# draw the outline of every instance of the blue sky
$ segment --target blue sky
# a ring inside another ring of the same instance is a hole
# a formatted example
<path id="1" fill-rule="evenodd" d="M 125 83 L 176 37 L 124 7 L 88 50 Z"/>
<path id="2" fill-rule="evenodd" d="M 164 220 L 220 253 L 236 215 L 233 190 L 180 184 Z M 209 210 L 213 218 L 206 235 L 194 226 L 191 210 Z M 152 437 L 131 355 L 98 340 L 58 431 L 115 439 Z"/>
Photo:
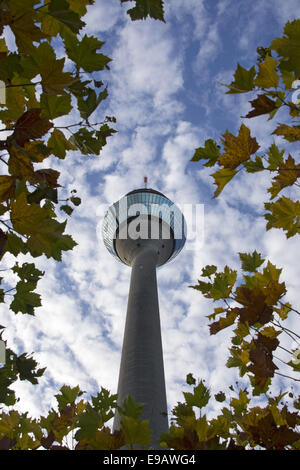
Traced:
<path id="1" fill-rule="evenodd" d="M 191 372 L 197 378 L 204 378 L 214 393 L 225 390 L 238 379 L 236 371 L 225 367 L 232 334 L 226 331 L 210 337 L 206 315 L 213 312 L 213 305 L 188 286 L 197 282 L 203 266 L 210 264 L 239 268 L 238 252 L 250 252 L 255 249 L 283 270 L 282 277 L 286 282 L 289 294 L 287 299 L 299 310 L 298 285 L 300 266 L 296 261 L 299 250 L 298 241 L 295 237 L 288 241 L 280 230 L 265 231 L 262 203 L 267 201 L 266 190 L 270 181 L 265 175 L 241 175 L 230 183 L 216 201 L 212 199 L 214 188 L 209 174 L 212 170 L 190 162 L 196 147 L 203 146 L 206 139 L 219 137 L 226 129 L 235 134 L 243 121 L 260 143 L 260 151 L 266 150 L 274 140 L 270 134 L 276 123 L 261 117 L 252 120 L 240 119 L 250 110 L 249 95 L 225 95 L 226 90 L 220 83 L 230 83 L 238 61 L 246 69 L 256 62 L 256 47 L 269 45 L 272 39 L 280 35 L 286 21 L 299 17 L 300 7 L 298 0 L 255 0 L 250 3 L 245 0 L 165 0 L 166 24 L 153 20 L 132 22 L 118 0 L 97 0 L 86 16 L 84 33 L 92 34 L 106 42 L 101 51 L 112 58 L 111 70 L 102 74 L 101 79 L 108 83 L 109 97 L 91 118 L 91 122 L 99 121 L 106 115 L 116 115 L 118 133 L 110 138 L 100 157 L 87 157 L 73 152 L 62 162 L 54 158 L 51 166 L 61 172 L 60 183 L 69 191 L 75 187 L 83 202 L 69 220 L 67 228 L 79 245 L 71 252 L 65 253 L 61 264 L 45 259 L 35 260 L 37 266 L 46 272 L 37 289 L 42 294 L 43 306 L 37 309 L 35 317 L 13 316 L 6 306 L 1 306 L 1 323 L 7 326 L 5 337 L 20 352 L 33 352 L 41 367 L 47 366 L 47 371 L 37 387 L 23 382 L 14 386 L 21 400 L 17 407 L 36 416 L 47 411 L 54 403 L 53 396 L 64 383 L 74 386 L 78 384 L 89 394 L 95 393 L 102 386 L 116 393 L 130 276 L 130 269 L 110 256 L 103 244 L 100 233 L 104 210 L 129 191 L 142 186 L 144 175 L 148 175 L 149 186 L 162 192 L 177 204 L 204 204 L 204 232 L 197 250 L 184 249 L 174 261 L 158 270 L 159 295 L 168 405 L 170 409 L 181 399 L 186 375 Z M 58 126 L 78 122 L 75 110 L 67 118 L 55 120 Z M 296 319 L 291 317 L 289 327 L 297 331 Z M 287 338 L 284 345 L 290 349 L 296 346 Z M 4 262 L 10 267 L 15 261 L 8 256 Z M 274 141 L 280 146 L 286 146 L 279 136 Z M 6 32 L 8 44 L 13 47 L 12 37 Z M 282 383 L 278 380 L 273 383 L 277 391 Z"/>

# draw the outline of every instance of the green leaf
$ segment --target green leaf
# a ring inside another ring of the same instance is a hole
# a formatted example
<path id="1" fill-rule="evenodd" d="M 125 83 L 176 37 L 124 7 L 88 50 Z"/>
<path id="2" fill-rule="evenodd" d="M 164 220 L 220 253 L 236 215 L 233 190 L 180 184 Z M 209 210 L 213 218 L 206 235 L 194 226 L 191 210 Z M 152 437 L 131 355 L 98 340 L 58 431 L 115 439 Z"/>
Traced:
<path id="1" fill-rule="evenodd" d="M 248 70 L 243 67 L 238 63 L 234 76 L 234 81 L 229 85 L 224 85 L 230 89 L 225 94 L 243 93 L 251 91 L 254 87 L 254 78 L 256 74 L 255 67 L 252 67 Z"/>
<path id="2" fill-rule="evenodd" d="M 66 214 L 70 216 L 72 214 L 73 210 L 73 208 L 68 205 L 64 204 L 66 205 L 61 205 L 60 208 L 60 210 L 63 210 Z"/>
<path id="3" fill-rule="evenodd" d="M 245 168 L 248 173 L 253 173 L 261 171 L 263 171 L 265 168 L 261 157 L 257 156 L 256 156 L 254 161 L 250 160 L 243 163 L 244 168 Z"/>
<path id="4" fill-rule="evenodd" d="M 201 409 L 202 408 L 206 406 L 210 398 L 210 393 L 209 389 L 205 386 L 202 379 L 198 385 L 194 387 L 193 392 L 194 393 L 187 392 L 183 392 L 183 394 L 185 398 L 186 404 L 189 406 L 194 406 Z"/>
<path id="5" fill-rule="evenodd" d="M 257 268 L 262 264 L 263 264 L 265 260 L 261 258 L 261 255 L 255 251 L 251 254 L 243 253 L 239 253 L 239 256 L 242 263 L 242 268 L 244 271 L 251 272 L 256 272 Z"/>
<path id="6" fill-rule="evenodd" d="M 27 204 L 27 199 L 25 193 L 21 193 L 16 200 L 11 202 L 11 219 L 14 229 L 21 234 L 28 235 L 34 233 L 37 229 L 38 225 L 42 223 L 48 216 L 48 212 L 37 204 Z"/>
<path id="7" fill-rule="evenodd" d="M 203 159 L 207 159 L 209 161 L 203 165 L 208 167 L 213 166 L 214 166 L 218 159 L 220 155 L 220 151 L 219 147 L 215 141 L 211 139 L 209 139 L 205 141 L 205 146 L 202 148 L 200 147 L 196 149 L 193 158 L 190 160 L 195 162 Z"/>
<path id="8" fill-rule="evenodd" d="M 73 387 L 73 388 L 69 386 L 65 385 L 63 385 L 60 389 L 60 393 L 55 395 L 58 405 L 59 410 L 61 410 L 67 405 L 74 403 L 78 397 L 80 397 L 84 392 L 80 390 L 79 386 Z"/>
<path id="9" fill-rule="evenodd" d="M 198 285 L 192 286 L 188 286 L 196 290 L 198 290 L 205 294 L 209 293 L 212 286 L 212 283 L 207 283 L 203 281 L 199 280 L 198 281 Z"/>
<path id="10" fill-rule="evenodd" d="M 75 146 L 85 155 L 99 155 L 101 150 L 106 143 L 106 139 L 114 133 L 117 132 L 105 124 L 101 126 L 100 131 L 88 131 L 86 128 L 82 128 L 71 136 L 70 143 Z"/>
<path id="11" fill-rule="evenodd" d="M 64 159 L 66 155 L 66 151 L 69 150 L 77 150 L 77 147 L 71 143 L 59 129 L 54 129 L 49 139 L 47 144 L 50 149 L 51 147 L 51 149 L 55 156 L 61 159 Z"/>
<path id="12" fill-rule="evenodd" d="M 130 396 L 126 396 L 124 400 L 122 406 L 119 411 L 120 411 L 120 414 L 135 419 L 139 419 L 141 415 L 144 404 L 136 402 L 133 397 Z"/>
<path id="13" fill-rule="evenodd" d="M 19 376 L 20 380 L 27 380 L 33 384 L 37 384 L 38 382 L 37 377 L 41 377 L 46 369 L 47 368 L 37 369 L 36 370 L 37 364 L 37 363 L 34 359 L 30 357 L 25 353 L 23 353 L 23 354 L 16 358 L 16 366 L 19 373 Z"/>
<path id="14" fill-rule="evenodd" d="M 225 266 L 224 271 L 215 275 L 214 282 L 210 290 L 210 295 L 214 300 L 218 300 L 223 298 L 227 298 L 229 296 L 236 281 L 237 275 L 237 271 L 231 269 L 227 266 Z"/>
<path id="15" fill-rule="evenodd" d="M 67 235 L 63 233 L 65 229 L 66 221 L 64 223 L 60 223 L 53 219 L 48 219 L 36 226 L 36 232 L 31 235 L 27 243 L 28 248 L 32 256 L 36 257 L 45 254 L 48 258 L 52 258 L 60 262 L 62 258 L 62 251 L 72 250 L 77 244 L 70 235 Z"/>
<path id="16" fill-rule="evenodd" d="M 196 381 L 191 373 L 189 373 L 188 375 L 187 373 L 186 379 L 186 383 L 189 385 L 195 385 L 196 383 Z"/>
<path id="17" fill-rule="evenodd" d="M 149 428 L 149 420 L 140 421 L 131 417 L 127 416 L 122 416 L 121 421 L 121 430 L 123 431 L 125 439 L 125 444 L 129 445 L 129 449 L 133 445 L 147 446 L 151 440 L 152 432 Z"/>
<path id="18" fill-rule="evenodd" d="M 290 142 L 300 141 L 300 126 L 291 126 L 284 124 L 279 124 L 279 125 L 274 131 L 272 134 L 277 134 L 275 135 L 283 136 L 284 139 Z"/>
<path id="19" fill-rule="evenodd" d="M 100 411 L 104 422 L 108 420 L 112 417 L 113 414 L 111 409 L 116 407 L 117 403 L 117 394 L 112 394 L 106 389 L 102 387 L 101 388 L 101 389 L 96 396 L 92 396 L 91 398 L 93 407 L 98 411 Z"/>
<path id="20" fill-rule="evenodd" d="M 300 40 L 300 19 L 296 19 L 291 22 L 287 22 L 284 28 L 284 36 L 281 38 L 277 38 L 273 40 L 270 47 L 275 50 L 281 58 L 279 67 L 281 71 L 295 72 L 296 76 L 299 77 L 300 75 L 300 58 L 299 54 Z"/>
<path id="21" fill-rule="evenodd" d="M 81 203 L 81 198 L 72 196 L 71 198 L 70 196 L 70 200 L 75 206 L 79 206 Z"/>
<path id="22" fill-rule="evenodd" d="M 229 182 L 237 173 L 237 170 L 228 168 L 221 168 L 221 169 L 211 175 L 214 179 L 214 184 L 218 185 L 217 186 L 217 189 L 216 189 L 213 197 L 216 198 L 221 193 L 224 188 Z"/>
<path id="23" fill-rule="evenodd" d="M 213 265 L 206 265 L 202 270 L 201 276 L 205 277 L 209 277 L 216 273 L 217 269 L 217 267 Z"/>
<path id="24" fill-rule="evenodd" d="M 90 117 L 90 116 L 96 109 L 101 102 L 108 97 L 107 86 L 103 91 L 98 94 L 98 97 L 96 94 L 95 90 L 88 88 L 88 95 L 86 99 L 85 100 L 82 96 L 78 98 L 78 109 L 82 118 L 86 120 Z"/>
<path id="25" fill-rule="evenodd" d="M 82 21 L 77 13 L 69 9 L 69 3 L 65 0 L 51 0 L 48 9 L 48 14 L 50 15 L 63 25 L 68 27 L 73 33 L 77 34 L 81 28 L 85 26 L 85 23 Z"/>
<path id="26" fill-rule="evenodd" d="M 11 253 L 15 256 L 18 256 L 19 253 L 25 253 L 25 247 L 26 245 L 22 239 L 15 234 L 11 232 L 7 232 L 7 239 L 6 243 L 5 248 L 6 251 Z"/>
<path id="27" fill-rule="evenodd" d="M 36 288 L 36 282 L 29 282 L 19 281 L 16 286 L 16 292 L 14 295 L 14 300 L 11 302 L 10 307 L 15 313 L 22 312 L 20 313 L 34 315 L 34 308 L 41 306 L 41 299 L 40 295 L 32 291 Z"/>
<path id="28" fill-rule="evenodd" d="M 94 437 L 95 433 L 98 428 L 102 427 L 102 421 L 100 413 L 97 411 L 88 403 L 85 412 L 81 413 L 78 417 L 76 425 L 79 428 L 75 435 L 76 440 L 86 439 L 90 439 Z"/>
<path id="29" fill-rule="evenodd" d="M 279 82 L 279 76 L 276 71 L 277 62 L 274 58 L 270 56 L 266 56 L 265 62 L 258 64 L 259 70 L 258 74 L 255 80 L 256 85 L 261 88 L 270 88 L 277 87 Z"/>
<path id="30" fill-rule="evenodd" d="M 43 92 L 51 95 L 64 94 L 66 93 L 65 89 L 77 80 L 77 79 L 72 76 L 70 72 L 64 72 L 63 70 L 65 62 L 65 58 L 57 59 L 54 49 L 48 42 L 42 42 L 34 51 L 27 60 L 31 62 L 31 67 L 36 69 L 36 74 L 41 74 Z"/>
<path id="31" fill-rule="evenodd" d="M 300 201 L 293 201 L 289 198 L 283 196 L 274 203 L 265 203 L 265 209 L 271 213 L 265 213 L 265 219 L 268 221 L 266 226 L 267 230 L 274 228 L 281 228 L 287 232 L 286 237 L 288 238 L 295 235 L 300 232 Z"/>
<path id="32" fill-rule="evenodd" d="M 107 66 L 111 59 L 101 53 L 97 52 L 105 43 L 100 41 L 96 38 L 97 37 L 84 35 L 84 36 L 80 41 L 73 35 L 69 35 L 64 38 L 65 47 L 68 57 L 76 63 L 78 67 L 82 68 L 87 72 L 92 72 L 102 70 Z"/>
<path id="33" fill-rule="evenodd" d="M 68 115 L 72 108 L 71 103 L 71 95 L 67 94 L 61 96 L 53 95 L 42 93 L 40 100 L 40 104 L 42 109 L 41 117 L 44 117 L 50 119 L 54 119 L 60 116 Z"/>
<path id="34" fill-rule="evenodd" d="M 267 151 L 269 167 L 267 168 L 270 170 L 276 170 L 283 161 L 284 150 L 280 151 L 276 144 L 274 142 L 270 147 L 268 153 Z"/>
<path id="35" fill-rule="evenodd" d="M 13 266 L 12 271 L 17 274 L 21 280 L 22 280 L 37 282 L 44 274 L 45 273 L 36 268 L 34 264 L 32 263 L 28 263 L 26 262 L 21 265 L 23 266 L 19 266 L 18 262 Z"/>
<path id="36" fill-rule="evenodd" d="M 164 9 L 163 0 L 135 0 L 137 5 L 126 12 L 130 15 L 132 21 L 145 19 L 149 16 L 154 19 L 159 20 L 165 22 L 164 15 Z M 122 4 L 123 3 L 129 0 L 121 0 Z"/>
<path id="37" fill-rule="evenodd" d="M 214 395 L 215 399 L 219 402 L 222 402 L 226 400 L 226 396 L 225 396 L 224 392 L 220 391 L 220 392 Z"/>
<path id="38" fill-rule="evenodd" d="M 247 410 L 247 406 L 250 401 L 245 391 L 240 390 L 239 393 L 239 398 L 232 398 L 230 402 L 230 404 L 234 409 L 236 417 L 237 416 L 241 416 L 243 412 Z"/>

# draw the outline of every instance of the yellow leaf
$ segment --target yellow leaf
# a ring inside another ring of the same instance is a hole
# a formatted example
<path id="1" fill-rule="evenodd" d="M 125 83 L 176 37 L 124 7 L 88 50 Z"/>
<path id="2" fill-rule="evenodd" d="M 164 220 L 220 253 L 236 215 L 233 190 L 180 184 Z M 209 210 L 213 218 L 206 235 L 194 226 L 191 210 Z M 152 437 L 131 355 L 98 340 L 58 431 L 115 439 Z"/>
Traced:
<path id="1" fill-rule="evenodd" d="M 219 161 L 220 165 L 223 165 L 224 167 L 232 170 L 236 168 L 242 163 L 250 158 L 251 154 L 255 153 L 258 150 L 259 146 L 255 138 L 251 138 L 249 129 L 243 123 L 240 128 L 239 133 L 237 137 L 227 131 L 223 136 L 222 142 L 223 142 L 225 153 L 220 156 Z"/>
<path id="2" fill-rule="evenodd" d="M 214 184 L 216 184 L 217 188 L 214 194 L 214 198 L 218 196 L 221 192 L 227 183 L 234 177 L 237 172 L 238 171 L 227 168 L 222 168 L 216 172 L 211 175 L 215 179 Z"/>
<path id="3" fill-rule="evenodd" d="M 255 84 L 259 87 L 264 88 L 268 88 L 277 87 L 279 82 L 279 77 L 277 74 L 276 69 L 277 61 L 270 56 L 266 56 L 265 63 L 258 63 L 259 70 L 258 74 L 255 80 Z"/>
<path id="4" fill-rule="evenodd" d="M 207 440 L 207 437 L 209 429 L 209 425 L 207 422 L 205 414 L 204 416 L 198 419 L 196 425 L 196 430 L 199 441 L 202 442 Z"/>
<path id="5" fill-rule="evenodd" d="M 271 194 L 271 200 L 285 187 L 293 185 L 300 176 L 300 164 L 296 164 L 294 158 L 289 155 L 287 159 L 283 164 L 279 164 L 278 174 L 273 178 L 272 186 L 268 190 Z"/>
<path id="6" fill-rule="evenodd" d="M 0 178 L 0 202 L 6 201 L 12 194 L 13 190 L 13 187 L 15 179 L 13 176 L 5 175 L 1 175 Z"/>
<path id="7" fill-rule="evenodd" d="M 259 331 L 264 336 L 268 337 L 272 339 L 276 338 L 278 335 L 282 333 L 282 331 L 280 331 L 276 330 L 273 326 L 268 326 Z"/>
<path id="8" fill-rule="evenodd" d="M 10 174 L 19 179 L 28 178 L 26 177 L 32 176 L 34 172 L 33 165 L 27 153 L 21 147 L 11 144 L 8 148 L 10 156 L 8 162 L 8 167 Z"/>
<path id="9" fill-rule="evenodd" d="M 50 149 L 48 152 L 43 146 L 43 152 L 41 152 L 41 146 L 45 143 L 41 140 L 36 140 L 34 141 L 25 143 L 24 147 L 24 151 L 28 153 L 30 157 L 31 160 L 35 162 L 41 162 L 46 158 L 48 158 L 50 154 Z"/>
<path id="10" fill-rule="evenodd" d="M 291 304 L 287 303 L 282 305 L 281 306 L 280 308 L 274 307 L 273 308 L 274 311 L 277 312 L 281 319 L 281 320 L 285 320 L 288 316 L 288 315 L 291 310 Z"/>
<path id="11" fill-rule="evenodd" d="M 6 55 L 6 54 L 8 51 L 8 49 L 4 38 L 1 38 L 0 41 L 0 53 Z"/>
<path id="12" fill-rule="evenodd" d="M 283 136 L 284 139 L 289 141 L 290 142 L 294 142 L 300 140 L 300 126 L 291 126 L 284 124 L 280 124 L 272 134 L 277 134 L 275 135 Z"/>
<path id="13" fill-rule="evenodd" d="M 22 87 L 17 86 L 15 87 L 6 87 L 6 103 L 1 106 L 6 106 L 7 110 L 0 110 L 0 118 L 6 126 L 10 126 L 14 122 L 18 120 L 20 116 L 24 113 L 26 101 L 24 92 Z M 18 85 L 18 79 L 12 79 L 11 82 L 12 85 Z"/>
<path id="14" fill-rule="evenodd" d="M 16 200 L 11 202 L 11 220 L 13 227 L 18 233 L 26 235 L 30 235 L 36 232 L 41 222 L 45 220 L 49 216 L 47 210 L 34 203 L 30 204 L 27 204 L 27 199 L 25 193 L 21 193 Z"/>
<path id="15" fill-rule="evenodd" d="M 0 435 L 2 434 L 7 436 L 11 438 L 14 437 L 14 432 L 15 432 L 20 420 L 20 416 L 18 412 L 16 411 L 10 411 L 8 415 L 4 412 L 3 411 L 0 421 Z"/>

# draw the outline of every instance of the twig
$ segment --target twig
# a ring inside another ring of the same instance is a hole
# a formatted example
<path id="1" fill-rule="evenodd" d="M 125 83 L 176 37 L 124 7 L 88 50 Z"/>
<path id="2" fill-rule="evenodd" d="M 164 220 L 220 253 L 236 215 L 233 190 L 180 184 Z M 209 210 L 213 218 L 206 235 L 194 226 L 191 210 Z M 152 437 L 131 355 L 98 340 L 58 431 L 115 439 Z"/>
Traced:
<path id="1" fill-rule="evenodd" d="M 282 377 L 288 378 L 295 381 L 300 382 L 300 379 L 297 379 L 281 373 L 275 371 L 274 373 L 277 375 L 284 376 Z"/>

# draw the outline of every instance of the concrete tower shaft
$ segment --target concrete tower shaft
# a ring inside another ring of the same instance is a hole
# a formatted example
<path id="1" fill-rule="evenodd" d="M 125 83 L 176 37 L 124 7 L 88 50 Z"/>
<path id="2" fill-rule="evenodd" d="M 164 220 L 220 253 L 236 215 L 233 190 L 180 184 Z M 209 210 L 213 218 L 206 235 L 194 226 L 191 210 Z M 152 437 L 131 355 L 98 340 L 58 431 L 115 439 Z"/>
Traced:
<path id="1" fill-rule="evenodd" d="M 149 419 L 149 426 L 153 431 L 152 440 L 150 446 L 159 449 L 159 439 L 161 432 L 167 432 L 168 428 L 166 391 L 165 384 L 160 321 L 156 274 L 156 264 L 158 259 L 157 244 L 149 241 L 148 245 L 139 248 L 133 260 L 126 320 L 118 385 L 118 402 L 120 406 L 127 395 L 133 396 L 136 401 L 144 404 L 142 419 Z M 120 418 L 117 414 L 114 423 L 114 429 L 120 429 Z"/>
<path id="2" fill-rule="evenodd" d="M 124 399 L 130 394 L 136 401 L 144 404 L 142 419 L 148 419 L 150 428 L 153 432 L 150 448 L 160 449 L 160 434 L 168 431 L 167 406 L 158 298 L 156 272 L 156 268 L 168 262 L 178 254 L 184 246 L 186 238 L 186 226 L 184 218 L 180 210 L 167 198 L 161 193 L 152 189 L 144 188 L 132 191 L 110 207 L 104 219 L 103 228 L 103 237 L 105 245 L 110 253 L 116 258 L 132 268 L 126 318 L 118 385 L 118 405 L 122 406 Z M 120 417 L 117 413 L 114 422 L 114 429 L 119 430 L 121 425 Z"/>

